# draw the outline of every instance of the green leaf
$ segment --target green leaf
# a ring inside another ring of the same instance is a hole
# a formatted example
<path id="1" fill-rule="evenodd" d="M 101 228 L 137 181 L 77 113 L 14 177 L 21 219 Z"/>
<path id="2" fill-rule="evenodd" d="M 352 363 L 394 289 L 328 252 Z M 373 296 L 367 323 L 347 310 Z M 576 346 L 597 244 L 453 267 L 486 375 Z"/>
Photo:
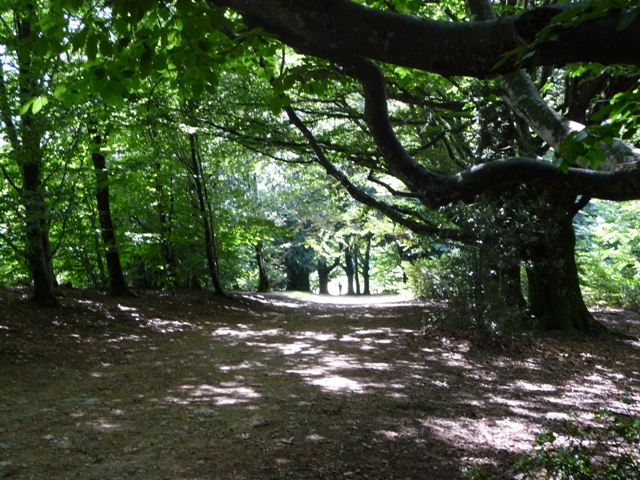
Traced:
<path id="1" fill-rule="evenodd" d="M 67 87 L 65 84 L 61 84 L 57 86 L 53 94 L 54 98 L 59 98 L 67 91 Z"/>
<path id="2" fill-rule="evenodd" d="M 637 130 L 636 128 L 627 128 L 621 136 L 622 140 L 628 140 L 632 138 L 635 134 Z"/>
<path id="3" fill-rule="evenodd" d="M 95 60 L 97 55 L 98 49 L 98 37 L 95 35 L 90 35 L 86 41 L 85 52 L 89 61 Z"/>
<path id="4" fill-rule="evenodd" d="M 631 12 L 626 14 L 622 19 L 618 25 L 617 28 L 618 31 L 622 30 L 628 27 L 635 19 L 637 15 L 639 10 L 637 9 L 636 9 Z"/>
<path id="5" fill-rule="evenodd" d="M 109 39 L 105 38 L 102 38 L 100 42 L 100 48 L 99 48 L 101 55 L 105 56 L 107 57 L 112 55 L 113 51 L 113 45 Z"/>
<path id="6" fill-rule="evenodd" d="M 278 115 L 281 111 L 282 107 L 282 103 L 280 97 L 272 97 L 269 102 L 269 109 L 274 115 Z"/>
<path id="7" fill-rule="evenodd" d="M 31 107 L 37 98 L 38 97 L 33 97 L 27 101 L 21 108 L 19 112 L 20 114 L 21 115 L 25 115 Z"/>
<path id="8" fill-rule="evenodd" d="M 43 107 L 47 105 L 48 101 L 49 100 L 45 97 L 38 96 L 34 101 L 31 108 L 33 114 L 37 114 Z"/>
<path id="9" fill-rule="evenodd" d="M 602 150 L 598 149 L 594 150 L 594 151 L 589 163 L 590 163 L 592 167 L 596 167 L 600 164 L 605 162 L 606 160 L 606 155 Z"/>
<path id="10" fill-rule="evenodd" d="M 588 134 L 588 130 L 585 128 L 577 133 L 574 138 L 575 141 L 577 142 L 581 142 L 585 140 L 587 138 Z"/>
<path id="11" fill-rule="evenodd" d="M 77 12 L 78 11 L 81 9 L 84 3 L 84 0 L 70 0 L 70 5 L 73 10 Z"/>
<path id="12" fill-rule="evenodd" d="M 152 70 L 153 60 L 154 55 L 152 49 L 146 49 L 144 53 L 140 56 L 140 74 L 143 79 L 149 76 Z"/>
<path id="13" fill-rule="evenodd" d="M 77 33 L 73 34 L 71 38 L 71 45 L 75 51 L 82 49 L 85 45 L 87 39 L 88 31 L 86 28 Z"/>

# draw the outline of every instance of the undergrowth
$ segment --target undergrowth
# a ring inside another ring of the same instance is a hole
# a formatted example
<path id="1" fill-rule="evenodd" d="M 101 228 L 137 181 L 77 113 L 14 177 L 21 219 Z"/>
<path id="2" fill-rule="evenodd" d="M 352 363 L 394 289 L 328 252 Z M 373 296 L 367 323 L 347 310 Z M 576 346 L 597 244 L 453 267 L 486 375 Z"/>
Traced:
<path id="1" fill-rule="evenodd" d="M 572 413 L 569 418 L 561 423 L 558 433 L 545 429 L 538 434 L 535 441 L 535 450 L 533 454 L 520 457 L 514 467 L 515 478 L 526 480 L 640 480 L 640 416 L 632 414 L 629 407 L 626 412 L 616 412 L 610 409 L 601 409 L 594 415 L 594 425 L 579 424 Z M 493 478 L 492 474 L 476 466 L 469 466 L 462 469 L 466 478 L 473 480 L 489 480 Z M 632 402 L 628 395 L 621 400 L 629 406 Z"/>

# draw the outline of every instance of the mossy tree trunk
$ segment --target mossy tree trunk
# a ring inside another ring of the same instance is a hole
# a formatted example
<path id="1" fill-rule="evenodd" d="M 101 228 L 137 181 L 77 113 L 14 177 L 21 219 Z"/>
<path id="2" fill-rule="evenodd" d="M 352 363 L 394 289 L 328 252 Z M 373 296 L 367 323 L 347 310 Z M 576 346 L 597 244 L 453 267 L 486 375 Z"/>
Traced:
<path id="1" fill-rule="evenodd" d="M 528 300 L 530 312 L 536 319 L 540 327 L 545 330 L 578 331 L 588 333 L 598 333 L 606 331 L 605 327 L 596 321 L 588 310 L 584 301 L 579 282 L 578 271 L 575 259 L 575 248 L 576 242 L 572 222 L 576 211 L 567 208 L 565 198 L 561 205 L 548 212 L 549 228 L 545 229 L 545 234 L 540 236 L 535 246 L 530 252 L 530 267 L 527 271 L 529 290 Z"/>

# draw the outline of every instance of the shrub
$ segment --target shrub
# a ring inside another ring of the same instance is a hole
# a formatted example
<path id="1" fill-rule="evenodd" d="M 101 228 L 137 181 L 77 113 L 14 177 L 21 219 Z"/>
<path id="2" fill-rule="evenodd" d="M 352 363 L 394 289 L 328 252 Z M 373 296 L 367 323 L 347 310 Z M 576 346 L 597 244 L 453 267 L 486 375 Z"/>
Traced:
<path id="1" fill-rule="evenodd" d="M 577 424 L 573 415 L 561 423 L 560 433 L 543 430 L 535 439 L 535 454 L 521 457 L 515 467 L 519 479 L 526 480 L 640 480 L 640 416 L 631 414 L 630 410 L 625 413 L 615 412 L 609 409 L 601 409 L 596 414 L 594 419 L 598 426 L 582 426 Z M 493 478 L 486 472 L 474 466 L 463 468 L 463 474 L 468 478 L 476 480 Z M 630 404 L 629 397 L 623 397 L 623 403 Z"/>

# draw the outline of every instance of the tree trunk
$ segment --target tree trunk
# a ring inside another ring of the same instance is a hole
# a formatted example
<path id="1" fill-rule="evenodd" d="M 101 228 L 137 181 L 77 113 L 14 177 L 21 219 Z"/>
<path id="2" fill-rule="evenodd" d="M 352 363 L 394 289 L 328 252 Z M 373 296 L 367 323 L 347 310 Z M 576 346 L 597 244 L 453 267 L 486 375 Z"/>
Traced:
<path id="1" fill-rule="evenodd" d="M 345 271 L 347 278 L 347 295 L 355 295 L 354 287 L 353 282 L 354 284 L 354 269 L 351 250 L 348 246 L 345 250 Z"/>
<path id="2" fill-rule="evenodd" d="M 310 292 L 311 290 L 309 275 L 308 271 L 296 267 L 298 266 L 285 265 L 286 271 L 287 281 L 287 285 L 286 290 L 291 291 L 295 291 Z"/>
<path id="3" fill-rule="evenodd" d="M 95 281 L 94 284 L 97 287 L 102 287 L 106 286 L 107 282 L 105 268 L 102 256 L 102 249 L 100 243 L 100 238 L 94 233 L 92 233 L 92 237 L 95 243 L 96 261 L 98 267 L 99 275 L 99 281 Z M 97 232 L 97 227 L 95 219 L 95 213 L 92 208 L 90 218 L 91 222 L 92 232 Z M 95 275 L 92 268 L 91 278 L 95 279 Z"/>
<path id="4" fill-rule="evenodd" d="M 261 242 L 255 245 L 256 254 L 256 258 L 258 266 L 259 274 L 259 281 L 258 292 L 268 292 L 270 289 L 270 284 L 267 272 L 264 261 L 263 250 L 263 246 Z"/>
<path id="5" fill-rule="evenodd" d="M 22 172 L 22 203 L 24 208 L 25 228 L 26 257 L 34 285 L 34 292 L 31 300 L 39 304 L 58 305 L 54 294 L 52 274 L 43 241 L 45 237 L 46 207 L 44 188 L 41 177 L 43 164 L 43 154 L 41 144 L 45 129 L 42 118 L 28 110 L 21 117 L 19 128 L 19 140 L 9 111 L 2 114 L 7 128 L 11 128 L 10 140 L 13 148 L 17 155 L 17 162 Z M 17 44 L 16 51 L 18 60 L 19 80 L 18 90 L 20 104 L 24 104 L 29 100 L 40 93 L 38 84 L 40 73 L 32 66 L 32 23 L 35 19 L 33 4 L 27 4 L 14 12 L 14 18 L 17 31 Z"/>
<path id="6" fill-rule="evenodd" d="M 356 290 L 356 295 L 360 295 L 361 293 L 359 273 L 359 261 L 358 263 L 359 255 L 359 249 L 357 243 L 353 248 L 354 273 L 354 277 Z"/>
<path id="7" fill-rule="evenodd" d="M 105 249 L 105 256 L 107 267 L 109 282 L 109 291 L 112 296 L 123 297 L 135 296 L 129 289 L 125 279 L 120 260 L 114 228 L 111 214 L 109 194 L 109 185 L 108 172 L 106 168 L 106 158 L 100 153 L 101 137 L 92 126 L 90 133 L 94 134 L 92 139 L 94 151 L 91 156 L 93 164 L 97 184 L 96 187 L 96 198 L 102 237 Z"/>
<path id="8" fill-rule="evenodd" d="M 155 167 L 156 171 L 155 180 L 156 201 L 160 231 L 160 245 L 166 279 L 169 286 L 173 292 L 176 281 L 176 266 L 173 245 L 171 241 L 172 226 L 171 222 L 173 211 L 173 195 L 170 191 L 170 196 L 168 212 L 165 211 L 164 200 L 164 189 L 160 177 L 161 164 L 156 162 Z"/>
<path id="9" fill-rule="evenodd" d="M 531 314 L 535 316 L 542 329 L 599 333 L 605 331 L 605 327 L 595 321 L 585 305 L 580 288 L 577 268 L 575 260 L 575 237 L 572 224 L 573 215 L 557 206 L 554 216 L 555 226 L 547 230 L 532 252 L 531 259 L 531 267 L 527 271 L 529 287 L 528 301 Z"/>
<path id="10" fill-rule="evenodd" d="M 286 286 L 286 290 L 291 291 L 299 291 L 310 292 L 311 290 L 309 277 L 315 266 L 314 260 L 315 256 L 312 250 L 308 247 L 298 244 L 289 247 L 284 256 L 284 263 L 287 282 Z"/>
<path id="11" fill-rule="evenodd" d="M 366 244 L 365 252 L 362 264 L 362 273 L 364 285 L 363 295 L 371 295 L 370 286 L 370 255 L 372 235 L 371 233 L 368 233 L 365 238 Z"/>
<path id="12" fill-rule="evenodd" d="M 338 266 L 340 259 L 336 258 L 331 266 L 326 265 L 326 259 L 323 255 L 318 259 L 317 269 L 319 277 L 319 294 L 329 294 L 328 288 L 329 278 L 330 273 Z"/>
<path id="13" fill-rule="evenodd" d="M 26 243 L 26 255 L 34 286 L 34 292 L 30 300 L 38 304 L 49 305 L 58 305 L 57 300 L 54 295 L 53 284 L 42 241 L 43 235 L 41 218 L 45 215 L 44 198 L 40 190 L 32 181 L 34 176 L 39 177 L 39 166 L 37 174 L 34 168 L 29 168 L 25 166 L 23 187 L 25 195 L 34 194 L 24 202 L 25 209 Z"/>
<path id="14" fill-rule="evenodd" d="M 207 207 L 208 199 L 207 191 L 204 182 L 202 168 L 198 156 L 195 134 L 189 134 L 190 154 L 191 152 L 189 169 L 192 174 L 192 179 L 195 185 L 198 198 L 198 202 L 205 238 L 205 250 L 209 274 L 213 284 L 215 293 L 221 296 L 227 296 L 221 284 L 218 269 L 218 264 L 217 251 L 215 243 L 215 238 L 210 215 Z"/>

